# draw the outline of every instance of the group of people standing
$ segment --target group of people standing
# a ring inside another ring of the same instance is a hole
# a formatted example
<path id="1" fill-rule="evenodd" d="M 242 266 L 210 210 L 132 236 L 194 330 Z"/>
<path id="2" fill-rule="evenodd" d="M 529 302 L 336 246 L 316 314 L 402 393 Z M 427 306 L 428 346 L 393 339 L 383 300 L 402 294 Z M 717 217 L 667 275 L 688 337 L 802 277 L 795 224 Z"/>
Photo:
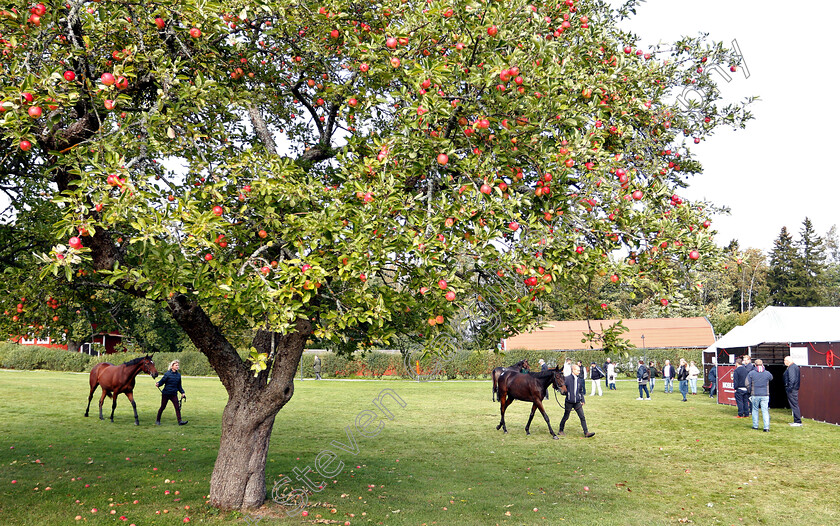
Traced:
<path id="1" fill-rule="evenodd" d="M 683 401 L 687 401 L 689 389 L 692 395 L 697 395 L 697 382 L 700 372 L 694 361 L 688 362 L 684 359 L 680 359 L 679 369 L 671 365 L 670 360 L 666 360 L 661 372 L 664 382 L 664 394 L 673 393 L 673 382 L 675 378 L 678 382 L 679 390 L 683 397 Z M 646 366 L 640 358 L 636 371 L 639 393 L 637 400 L 650 400 L 655 385 L 655 381 L 660 373 L 656 367 L 656 362 L 652 361 Z"/>
<path id="2" fill-rule="evenodd" d="M 764 432 L 769 432 L 770 426 L 769 401 L 770 395 L 770 383 L 773 379 L 773 374 L 766 370 L 761 359 L 757 359 L 753 365 L 750 355 L 743 355 L 735 359 L 736 367 L 732 375 L 735 392 L 735 399 L 738 410 L 737 418 L 745 418 L 752 417 L 752 429 L 759 430 L 759 415 L 760 413 Z M 796 427 L 802 426 L 801 417 L 798 401 L 798 393 L 800 386 L 800 374 L 799 367 L 794 362 L 791 356 L 785 356 L 784 363 L 787 367 L 784 373 L 783 379 L 788 402 L 791 408 L 794 421 L 790 425 Z"/>

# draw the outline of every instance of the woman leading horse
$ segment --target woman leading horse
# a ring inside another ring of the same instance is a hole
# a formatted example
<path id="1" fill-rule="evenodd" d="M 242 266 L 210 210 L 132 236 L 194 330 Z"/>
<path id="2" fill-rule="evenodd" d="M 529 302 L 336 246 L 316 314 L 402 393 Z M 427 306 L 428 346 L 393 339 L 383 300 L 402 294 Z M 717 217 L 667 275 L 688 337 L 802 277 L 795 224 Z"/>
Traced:
<path id="1" fill-rule="evenodd" d="M 171 401 L 175 409 L 178 425 L 185 425 L 189 422 L 181 419 L 180 406 L 177 395 L 180 392 L 185 400 L 186 398 L 184 391 L 181 384 L 180 363 L 178 360 L 174 360 L 169 365 L 168 369 L 160 381 L 155 384 L 159 387 L 163 384 L 161 405 L 157 414 L 155 425 L 161 425 L 161 416 L 168 402 Z"/>

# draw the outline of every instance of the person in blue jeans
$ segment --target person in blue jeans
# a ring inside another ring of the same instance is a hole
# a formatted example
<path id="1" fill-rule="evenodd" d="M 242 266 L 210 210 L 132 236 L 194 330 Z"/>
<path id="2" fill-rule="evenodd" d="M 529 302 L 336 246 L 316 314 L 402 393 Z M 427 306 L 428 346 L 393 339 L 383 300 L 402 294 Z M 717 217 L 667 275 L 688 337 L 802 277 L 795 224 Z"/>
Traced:
<path id="1" fill-rule="evenodd" d="M 683 402 L 687 401 L 688 387 L 688 377 L 689 375 L 687 367 L 687 363 L 685 359 L 680 359 L 680 365 L 676 377 L 679 382 L 679 390 L 682 395 L 683 399 L 682 400 Z"/>
<path id="2" fill-rule="evenodd" d="M 759 411 L 761 411 L 764 427 L 764 432 L 768 432 L 770 426 L 769 403 L 769 385 L 773 378 L 772 374 L 763 367 L 763 363 L 760 358 L 755 361 L 755 369 L 749 373 L 746 380 L 746 384 L 750 394 L 750 400 L 752 404 L 752 428 L 758 430 L 759 415 Z"/>
<path id="3" fill-rule="evenodd" d="M 676 369 L 670 364 L 670 360 L 665 360 L 665 364 L 662 371 L 664 382 L 665 387 L 664 388 L 664 393 L 673 393 L 673 380 L 676 375 Z"/>

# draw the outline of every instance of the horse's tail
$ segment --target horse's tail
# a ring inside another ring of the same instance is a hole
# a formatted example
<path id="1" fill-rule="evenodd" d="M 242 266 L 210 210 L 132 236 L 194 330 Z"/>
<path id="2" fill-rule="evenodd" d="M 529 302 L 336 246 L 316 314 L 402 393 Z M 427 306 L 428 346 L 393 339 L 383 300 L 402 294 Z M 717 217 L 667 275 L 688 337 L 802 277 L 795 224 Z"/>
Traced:
<path id="1" fill-rule="evenodd" d="M 496 401 L 496 397 L 498 390 L 497 376 L 497 372 L 495 369 L 491 372 L 492 380 L 492 401 L 494 402 Z"/>

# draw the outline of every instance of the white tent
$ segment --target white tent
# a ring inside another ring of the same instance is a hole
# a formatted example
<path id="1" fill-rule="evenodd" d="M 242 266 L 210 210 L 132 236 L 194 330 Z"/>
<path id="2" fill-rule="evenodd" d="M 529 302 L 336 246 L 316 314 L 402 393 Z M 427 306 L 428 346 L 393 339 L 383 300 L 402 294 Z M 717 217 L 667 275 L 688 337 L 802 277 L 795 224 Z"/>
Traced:
<path id="1" fill-rule="evenodd" d="M 706 349 L 704 352 L 712 351 L 716 353 L 718 349 L 752 347 L 763 343 L 840 342 L 840 307 L 767 307 L 743 326 L 737 326 Z"/>

